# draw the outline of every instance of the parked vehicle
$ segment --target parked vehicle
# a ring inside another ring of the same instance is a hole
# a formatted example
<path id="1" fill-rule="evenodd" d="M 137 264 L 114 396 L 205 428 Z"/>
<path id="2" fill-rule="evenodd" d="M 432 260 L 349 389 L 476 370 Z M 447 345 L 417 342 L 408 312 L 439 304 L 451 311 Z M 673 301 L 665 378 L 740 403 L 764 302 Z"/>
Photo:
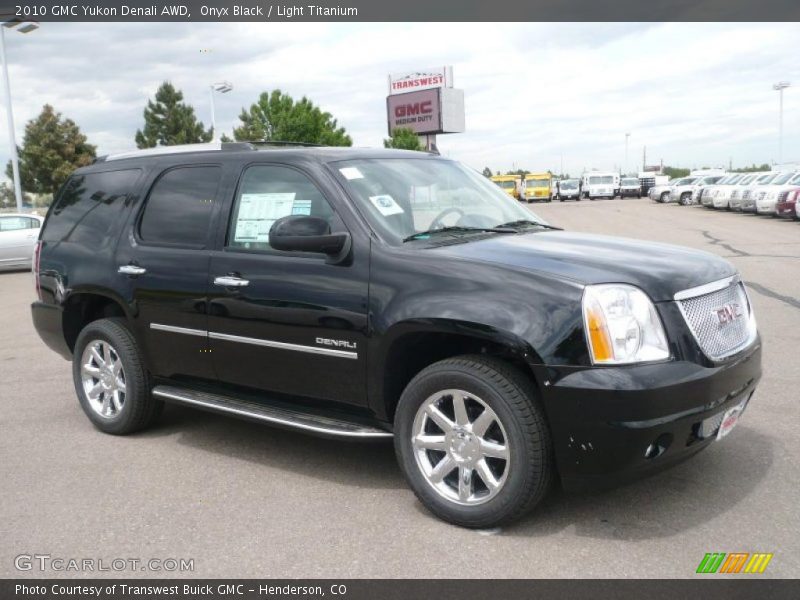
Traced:
<path id="1" fill-rule="evenodd" d="M 735 173 L 724 177 L 715 184 L 703 187 L 700 196 L 699 203 L 706 207 L 716 207 L 717 198 L 724 198 L 726 208 L 731 192 L 735 186 L 746 179 L 752 177 L 749 175 L 744 175 L 740 173 Z"/>
<path id="2" fill-rule="evenodd" d="M 783 173 L 777 177 L 768 185 L 763 190 L 759 190 L 755 196 L 756 210 L 756 214 L 776 216 L 776 206 L 780 195 L 787 192 L 800 184 L 800 173 L 794 172 Z"/>
<path id="3" fill-rule="evenodd" d="M 0 214 L 0 270 L 25 269 L 31 269 L 33 255 L 43 218 L 34 214 L 16 213 Z"/>
<path id="4" fill-rule="evenodd" d="M 639 173 L 639 178 L 643 195 L 650 197 L 650 191 L 653 187 L 660 186 L 664 186 L 669 184 L 670 180 L 669 176 L 658 174 L 657 172 L 649 171 L 643 171 Z"/>
<path id="5" fill-rule="evenodd" d="M 798 219 L 797 206 L 797 201 L 800 200 L 800 187 L 798 187 L 782 193 L 781 194 L 776 205 L 776 213 L 778 217 L 792 219 Z"/>
<path id="6" fill-rule="evenodd" d="M 553 197 L 552 192 L 552 183 L 553 179 L 550 173 L 546 172 L 544 173 L 532 173 L 526 174 L 523 181 L 522 194 L 522 198 L 529 203 L 536 201 L 542 201 L 551 202 Z"/>
<path id="7" fill-rule="evenodd" d="M 614 198 L 619 185 L 619 174 L 611 172 L 604 173 L 598 172 L 589 172 L 584 175 L 584 184 L 582 190 L 585 198 L 592 200 L 599 198 Z"/>
<path id="8" fill-rule="evenodd" d="M 573 199 L 580 201 L 580 184 L 579 180 L 573 179 L 568 179 L 559 181 L 559 193 L 558 197 L 561 202 L 569 199 Z"/>
<path id="9" fill-rule="evenodd" d="M 641 185 L 639 179 L 634 177 L 626 177 L 621 179 L 619 194 L 621 198 L 630 197 L 634 196 L 641 199 Z"/>
<path id="10" fill-rule="evenodd" d="M 652 187 L 649 192 L 648 196 L 650 199 L 660 203 L 664 203 L 669 202 L 669 196 L 672 188 L 677 182 L 681 181 L 681 178 L 670 179 L 667 184 L 659 185 Z"/>
<path id="11" fill-rule="evenodd" d="M 759 179 L 765 179 L 774 175 L 770 172 L 760 172 L 751 174 L 747 177 L 742 179 L 739 183 L 730 193 L 730 197 L 727 203 L 728 209 L 737 212 L 741 212 L 742 206 L 742 199 L 745 191 L 749 190 L 751 186 L 756 184 Z M 721 199 L 719 208 L 725 208 Z M 714 207 L 717 207 L 717 203 L 715 203 Z"/>
<path id="12" fill-rule="evenodd" d="M 38 297 L 31 307 L 35 328 L 48 346 L 70 361 L 81 409 L 99 430 L 122 436 L 154 423 L 166 401 L 311 433 L 349 439 L 392 438 L 402 472 L 424 506 L 443 519 L 462 526 L 488 528 L 513 520 L 540 502 L 556 478 L 569 489 L 623 480 L 679 463 L 729 433 L 747 407 L 761 375 L 761 345 L 746 288 L 734 266 L 718 256 L 688 248 L 565 231 L 545 223 L 472 170 L 442 157 L 409 151 L 342 148 L 292 148 L 236 143 L 150 149 L 102 158 L 74 172 L 53 203 L 42 230 L 34 269 Z"/>
<path id="13" fill-rule="evenodd" d="M 691 196 L 683 199 L 682 205 L 696 205 L 701 204 L 701 198 L 704 191 L 710 187 L 713 187 L 722 181 L 734 177 L 730 175 L 726 174 L 724 175 L 714 175 L 702 177 L 700 183 L 694 186 Z"/>
<path id="14" fill-rule="evenodd" d="M 517 175 L 496 175 L 489 178 L 507 194 L 514 199 L 522 199 L 521 194 L 522 188 L 521 177 Z"/>
<path id="15" fill-rule="evenodd" d="M 744 189 L 741 196 L 741 202 L 740 206 L 742 212 L 756 213 L 756 199 L 759 194 L 764 191 L 764 186 L 768 185 L 783 175 L 781 172 L 770 172 L 768 175 L 758 178 Z"/>

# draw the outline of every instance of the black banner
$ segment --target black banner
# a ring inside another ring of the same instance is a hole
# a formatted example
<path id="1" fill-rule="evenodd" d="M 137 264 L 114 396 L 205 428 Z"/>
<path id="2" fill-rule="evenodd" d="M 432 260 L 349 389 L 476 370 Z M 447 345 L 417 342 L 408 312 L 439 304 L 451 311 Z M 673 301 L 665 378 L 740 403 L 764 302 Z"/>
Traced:
<path id="1" fill-rule="evenodd" d="M 638 0 L 497 0 L 490 1 L 458 0 L 336 0 L 286 1 L 273 4 L 264 0 L 179 0 L 174 3 L 157 3 L 152 0 L 102 0 L 82 2 L 43 0 L 22 0 L 16 3 L 3 3 L 0 10 L 6 19 L 12 18 L 43 21 L 109 22 L 113 21 L 234 22 L 238 21 L 261 22 L 321 21 L 334 22 L 519 22 L 524 21 L 547 22 L 664 22 L 668 21 L 699 22 L 708 21 L 783 22 L 800 20 L 800 3 L 795 0 L 664 0 L 653 2 Z"/>
<path id="2" fill-rule="evenodd" d="M 731 579 L 654 580 L 343 580 L 246 580 L 234 579 L 162 580 L 86 579 L 64 580 L 0 580 L 0 597 L 4 600 L 30 599 L 85 600 L 91 598 L 102 600 L 146 600 L 216 598 L 234 598 L 244 600 L 299 599 L 326 598 L 336 600 L 465 600 L 532 599 L 539 600 L 568 598 L 574 600 L 606 598 L 648 600 L 693 598 L 734 600 L 761 597 L 776 600 L 800 598 L 800 585 L 797 580 Z"/>

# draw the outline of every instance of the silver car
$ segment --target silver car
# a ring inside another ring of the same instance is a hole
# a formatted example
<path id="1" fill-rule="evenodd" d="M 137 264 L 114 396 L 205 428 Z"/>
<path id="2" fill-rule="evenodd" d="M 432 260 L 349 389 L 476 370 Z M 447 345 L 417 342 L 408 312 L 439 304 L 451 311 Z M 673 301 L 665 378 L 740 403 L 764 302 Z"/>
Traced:
<path id="1" fill-rule="evenodd" d="M 0 214 L 0 270 L 6 270 L 26 268 L 31 268 L 34 249 L 37 242 L 40 229 L 44 219 L 38 215 L 28 214 L 18 214 Z"/>

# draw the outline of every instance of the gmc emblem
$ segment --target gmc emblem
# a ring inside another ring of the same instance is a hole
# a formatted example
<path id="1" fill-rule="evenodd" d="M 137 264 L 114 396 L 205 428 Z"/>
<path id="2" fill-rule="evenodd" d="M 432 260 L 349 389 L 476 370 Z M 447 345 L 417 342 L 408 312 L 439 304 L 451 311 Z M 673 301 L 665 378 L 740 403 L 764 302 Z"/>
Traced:
<path id="1" fill-rule="evenodd" d="M 713 312 L 717 317 L 718 321 L 721 326 L 727 325 L 743 315 L 740 303 L 732 303 L 726 304 L 721 307 L 715 309 Z"/>
<path id="2" fill-rule="evenodd" d="M 423 101 L 423 102 L 401 105 L 396 106 L 394 112 L 397 118 L 415 115 L 425 114 L 429 114 L 433 112 L 432 101 Z"/>

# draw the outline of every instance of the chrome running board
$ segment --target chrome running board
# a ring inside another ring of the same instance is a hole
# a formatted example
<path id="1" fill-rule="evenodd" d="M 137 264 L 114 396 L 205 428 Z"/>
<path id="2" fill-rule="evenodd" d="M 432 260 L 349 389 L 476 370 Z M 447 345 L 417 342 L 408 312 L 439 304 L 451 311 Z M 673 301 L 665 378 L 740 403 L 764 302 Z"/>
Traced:
<path id="1" fill-rule="evenodd" d="M 300 430 L 315 435 L 356 439 L 385 439 L 394 436 L 391 432 L 380 428 L 364 424 L 287 408 L 252 402 L 221 395 L 158 384 L 152 391 L 153 396 L 172 403 L 181 404 L 201 409 L 230 415 L 245 419 L 268 423 L 282 427 Z"/>

